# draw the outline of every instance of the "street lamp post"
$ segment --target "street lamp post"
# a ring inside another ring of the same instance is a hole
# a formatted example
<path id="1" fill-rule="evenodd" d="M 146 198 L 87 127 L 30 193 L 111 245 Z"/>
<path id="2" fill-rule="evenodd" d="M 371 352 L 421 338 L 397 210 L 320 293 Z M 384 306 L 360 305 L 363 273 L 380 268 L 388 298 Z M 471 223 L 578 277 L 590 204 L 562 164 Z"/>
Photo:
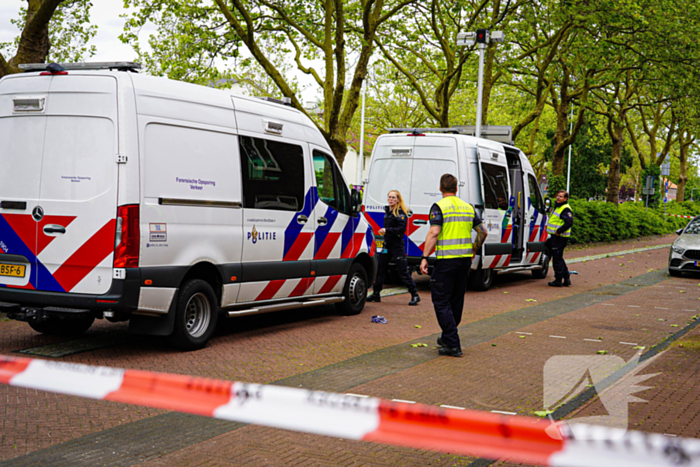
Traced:
<path id="1" fill-rule="evenodd" d="M 361 91 L 362 100 L 361 115 L 361 121 L 360 138 L 358 152 L 357 179 L 357 185 L 364 185 L 363 179 L 364 163 L 364 134 L 365 112 L 365 98 L 366 86 L 363 80 Z"/>
<path id="2" fill-rule="evenodd" d="M 462 32 L 457 34 L 457 46 L 473 46 L 476 42 L 479 53 L 478 88 L 475 131 L 475 135 L 477 138 L 481 136 L 482 107 L 483 76 L 484 62 L 484 56 L 485 50 L 490 43 L 504 42 L 504 33 L 501 31 L 494 31 L 492 32 L 487 29 L 479 29 L 475 32 Z"/>

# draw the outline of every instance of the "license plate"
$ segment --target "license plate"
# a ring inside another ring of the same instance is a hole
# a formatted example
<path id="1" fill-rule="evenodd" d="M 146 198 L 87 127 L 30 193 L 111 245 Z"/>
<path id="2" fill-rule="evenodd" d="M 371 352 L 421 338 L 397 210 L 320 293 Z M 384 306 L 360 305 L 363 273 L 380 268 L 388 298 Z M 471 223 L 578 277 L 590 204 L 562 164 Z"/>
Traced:
<path id="1" fill-rule="evenodd" d="M 25 276 L 26 269 L 26 265 L 20 265 L 6 264 L 0 263 L 0 276 L 23 277 Z"/>
<path id="2" fill-rule="evenodd" d="M 377 250 L 380 250 L 384 248 L 384 241 L 382 240 L 377 240 L 375 241 Z"/>

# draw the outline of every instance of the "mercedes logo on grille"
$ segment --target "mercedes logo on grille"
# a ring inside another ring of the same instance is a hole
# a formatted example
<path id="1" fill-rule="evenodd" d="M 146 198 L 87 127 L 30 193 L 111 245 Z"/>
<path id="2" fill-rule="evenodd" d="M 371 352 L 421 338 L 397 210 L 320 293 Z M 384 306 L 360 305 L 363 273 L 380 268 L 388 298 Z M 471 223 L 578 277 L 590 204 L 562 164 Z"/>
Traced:
<path id="1" fill-rule="evenodd" d="M 38 222 L 42 219 L 44 215 L 44 211 L 42 207 L 41 206 L 36 206 L 33 210 L 32 212 L 32 216 L 34 220 Z"/>

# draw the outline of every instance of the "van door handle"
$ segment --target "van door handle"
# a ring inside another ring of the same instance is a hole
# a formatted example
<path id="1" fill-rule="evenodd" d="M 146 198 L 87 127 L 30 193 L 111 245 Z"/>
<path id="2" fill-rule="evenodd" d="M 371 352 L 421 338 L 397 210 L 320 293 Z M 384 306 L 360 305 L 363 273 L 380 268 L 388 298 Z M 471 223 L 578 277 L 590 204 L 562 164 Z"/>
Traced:
<path id="1" fill-rule="evenodd" d="M 296 217 L 298 223 L 302 224 L 307 223 L 308 219 L 308 217 L 304 215 L 300 215 Z"/>
<path id="2" fill-rule="evenodd" d="M 413 221 L 414 226 L 415 225 L 425 225 L 429 222 L 426 220 L 419 220 L 417 219 Z"/>
<path id="3" fill-rule="evenodd" d="M 66 231 L 65 227 L 58 225 L 48 225 L 43 228 L 43 231 L 48 234 L 49 233 L 60 233 L 62 234 L 66 232 Z"/>
<path id="4" fill-rule="evenodd" d="M 327 223 L 327 219 L 324 217 L 319 217 L 317 220 L 318 224 L 322 225 L 326 225 Z"/>

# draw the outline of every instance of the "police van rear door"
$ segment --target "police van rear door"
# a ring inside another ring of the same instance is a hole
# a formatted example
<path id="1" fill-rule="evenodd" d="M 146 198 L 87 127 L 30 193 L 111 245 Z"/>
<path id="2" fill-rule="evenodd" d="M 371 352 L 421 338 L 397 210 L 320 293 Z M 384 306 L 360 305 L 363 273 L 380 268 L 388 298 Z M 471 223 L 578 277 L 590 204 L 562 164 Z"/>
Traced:
<path id="1" fill-rule="evenodd" d="M 480 174 L 483 205 L 483 221 L 488 233 L 484 248 L 482 268 L 498 268 L 507 267 L 510 263 L 513 249 L 512 216 L 515 201 L 510 192 L 510 183 L 506 158 L 504 153 L 491 148 L 479 147 L 478 152 Z"/>
<path id="2" fill-rule="evenodd" d="M 15 245 L 24 244 L 17 252 L 28 259 L 30 272 L 25 287 L 43 291 L 94 294 L 106 293 L 111 287 L 117 204 L 117 157 L 118 152 L 117 81 L 115 77 L 84 74 L 70 72 L 62 75 L 46 75 L 28 78 L 28 82 L 46 82 L 35 86 L 40 109 L 24 111 L 15 104 L 15 114 L 0 125 L 3 140 L 27 146 L 28 150 L 20 153 L 15 163 L 18 170 L 3 170 L 10 197 L 27 203 L 21 219 L 10 220 L 2 235 Z M 20 285 L 16 277 L 8 285 Z M 27 188 L 14 190 L 25 183 Z M 32 137 L 22 138 L 29 131 Z"/>
<path id="3" fill-rule="evenodd" d="M 458 160 L 458 141 L 455 136 L 443 135 L 432 135 L 428 133 L 425 137 L 416 138 L 413 156 L 413 167 L 411 189 L 406 200 L 413 213 L 408 222 L 407 230 L 408 240 L 406 247 L 408 256 L 418 257 L 422 256 L 422 248 L 429 229 L 429 211 L 432 205 L 440 200 L 442 196 L 439 190 L 441 175 L 449 173 L 460 179 Z M 465 190 L 464 185 L 457 190 Z"/>
<path id="4" fill-rule="evenodd" d="M 368 173 L 368 181 L 365 187 L 364 202 L 365 216 L 377 236 L 379 229 L 383 228 L 384 208 L 387 204 L 387 196 L 389 191 L 398 190 L 407 200 L 410 193 L 413 179 L 413 154 L 415 142 L 419 137 L 403 134 L 381 136 L 375 144 Z M 379 237 L 377 245 L 377 251 L 383 249 L 383 240 Z"/>
<path id="5" fill-rule="evenodd" d="M 32 218 L 32 211 L 38 204 L 42 155 L 44 144 L 43 136 L 46 128 L 46 106 L 50 82 L 50 78 L 43 76 L 27 76 L 15 75 L 6 77 L 0 83 L 0 140 L 3 146 L 1 155 L 2 167 L 0 176 L 0 286 L 33 289 L 36 285 L 37 270 L 36 253 L 37 222 Z"/>

